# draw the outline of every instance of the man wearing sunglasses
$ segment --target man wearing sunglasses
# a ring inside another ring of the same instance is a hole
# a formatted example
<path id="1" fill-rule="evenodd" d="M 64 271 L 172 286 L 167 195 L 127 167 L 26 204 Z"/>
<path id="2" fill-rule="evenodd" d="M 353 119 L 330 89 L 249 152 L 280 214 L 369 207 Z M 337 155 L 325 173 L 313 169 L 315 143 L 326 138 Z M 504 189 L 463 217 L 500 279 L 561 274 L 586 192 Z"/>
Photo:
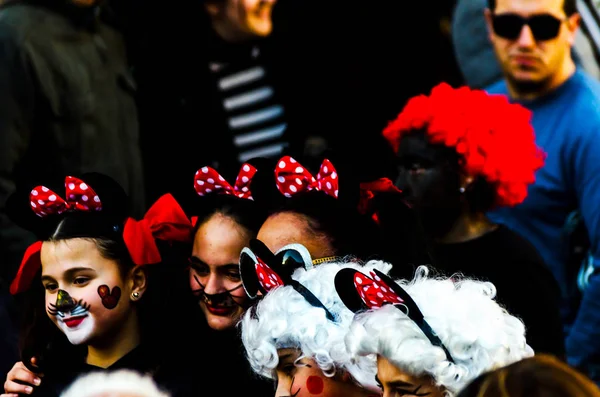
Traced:
<path id="1" fill-rule="evenodd" d="M 600 270 L 600 83 L 576 66 L 571 56 L 571 49 L 581 19 L 576 10 L 576 0 L 488 0 L 488 8 L 485 12 L 490 38 L 504 75 L 504 80 L 488 88 L 489 93 L 507 95 L 511 101 L 521 103 L 533 112 L 532 122 L 536 135 L 536 142 L 547 154 L 545 166 L 537 172 L 535 183 L 529 187 L 527 199 L 519 206 L 495 211 L 489 216 L 493 221 L 505 224 L 531 241 L 541 254 L 561 286 L 562 301 L 561 309 L 565 326 L 566 346 L 569 363 L 587 372 L 595 381 L 600 383 L 600 272 L 592 272 L 585 290 L 578 291 L 576 279 L 578 269 L 569 267 L 568 239 L 563 227 L 572 211 L 579 210 L 588 231 L 595 269 Z"/>

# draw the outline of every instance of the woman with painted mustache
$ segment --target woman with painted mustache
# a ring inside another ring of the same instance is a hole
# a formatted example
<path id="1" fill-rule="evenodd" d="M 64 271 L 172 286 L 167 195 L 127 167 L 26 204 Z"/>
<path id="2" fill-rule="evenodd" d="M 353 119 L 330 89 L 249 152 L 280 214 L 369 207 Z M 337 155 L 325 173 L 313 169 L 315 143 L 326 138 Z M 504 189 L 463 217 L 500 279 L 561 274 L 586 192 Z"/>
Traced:
<path id="1" fill-rule="evenodd" d="M 5 385 L 6 392 L 32 394 L 39 396 L 57 396 L 77 375 L 95 370 L 128 368 L 144 372 L 151 371 L 159 376 L 162 361 L 154 333 L 164 329 L 152 312 L 166 309 L 159 304 L 167 290 L 160 287 L 161 280 L 168 286 L 167 272 L 154 279 L 166 264 L 167 245 L 190 242 L 192 226 L 184 212 L 172 196 L 166 195 L 160 198 L 140 221 L 128 217 L 128 199 L 121 187 L 109 177 L 89 172 L 79 177 L 67 176 L 63 184 L 40 184 L 27 191 L 19 191 L 9 199 L 8 208 L 14 221 L 36 234 L 40 240 L 28 247 L 16 276 L 11 285 L 11 294 L 24 294 L 32 306 L 23 313 L 28 326 L 23 336 L 22 363 L 18 363 L 16 371 L 24 365 L 33 373 L 43 373 L 43 381 L 33 382 L 34 388 L 8 380 Z"/>

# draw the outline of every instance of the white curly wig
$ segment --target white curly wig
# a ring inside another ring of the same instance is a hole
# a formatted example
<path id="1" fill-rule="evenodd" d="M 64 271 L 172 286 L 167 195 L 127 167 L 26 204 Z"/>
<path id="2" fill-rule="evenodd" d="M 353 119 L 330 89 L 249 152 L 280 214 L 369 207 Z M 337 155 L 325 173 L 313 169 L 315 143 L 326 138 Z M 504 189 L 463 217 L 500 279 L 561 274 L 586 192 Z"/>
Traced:
<path id="1" fill-rule="evenodd" d="M 334 287 L 334 279 L 338 271 L 344 268 L 352 268 L 362 271 L 378 270 L 387 275 L 392 265 L 384 262 L 373 261 L 366 265 L 354 262 L 333 262 L 320 265 L 309 270 L 298 269 L 292 274 L 292 278 L 300 283 L 317 297 L 336 319 L 335 323 L 328 320 L 324 310 L 313 306 L 291 286 L 278 287 L 268 293 L 256 306 L 245 313 L 241 321 L 242 339 L 250 364 L 256 373 L 272 379 L 278 363 L 278 349 L 289 348 L 298 348 L 301 352 L 301 356 L 313 359 L 318 365 L 325 376 L 333 376 L 337 373 L 348 372 L 358 384 L 367 389 L 380 391 L 375 382 L 375 375 L 377 371 L 375 355 L 366 355 L 355 359 L 347 350 L 344 339 L 354 315 L 341 301 Z"/>
<path id="2" fill-rule="evenodd" d="M 419 267 L 412 281 L 396 281 L 413 299 L 423 314 L 425 319 L 440 339 L 453 358 L 454 363 L 449 361 L 442 348 L 433 345 L 417 325 L 400 310 L 391 304 L 380 308 L 357 313 L 346 337 L 346 345 L 352 356 L 357 356 L 377 354 L 384 357 L 400 369 L 414 376 L 430 375 L 438 386 L 445 388 L 447 396 L 452 396 L 483 372 L 507 365 L 533 355 L 533 350 L 526 344 L 524 324 L 517 318 L 511 315 L 495 301 L 496 290 L 492 283 L 467 279 L 431 278 L 427 267 Z"/>
<path id="3" fill-rule="evenodd" d="M 122 395 L 127 396 L 152 397 L 171 397 L 171 394 L 159 388 L 151 376 L 139 373 L 135 371 L 127 369 L 119 370 L 97 371 L 85 374 L 80 376 L 65 390 L 61 393 L 60 397 L 93 397 L 118 396 Z"/>

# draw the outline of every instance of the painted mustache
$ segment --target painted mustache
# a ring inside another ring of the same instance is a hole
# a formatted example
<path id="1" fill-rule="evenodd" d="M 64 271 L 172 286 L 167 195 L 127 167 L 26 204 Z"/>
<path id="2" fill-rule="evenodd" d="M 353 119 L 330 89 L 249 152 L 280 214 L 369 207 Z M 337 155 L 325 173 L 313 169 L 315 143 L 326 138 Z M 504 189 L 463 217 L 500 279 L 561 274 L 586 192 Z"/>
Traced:
<path id="1" fill-rule="evenodd" d="M 210 306 L 216 306 L 224 308 L 231 308 L 242 305 L 236 301 L 236 297 L 232 296 L 230 293 L 242 287 L 242 284 L 229 290 L 216 294 L 209 294 L 205 293 L 205 286 L 200 282 L 196 276 L 194 276 L 196 283 L 202 287 L 196 290 L 192 290 L 192 293 L 197 297 L 198 301 Z"/>
<path id="2" fill-rule="evenodd" d="M 62 290 L 58 291 L 57 299 L 55 304 L 49 303 L 47 310 L 48 313 L 53 316 L 58 316 L 62 318 L 68 313 L 72 316 L 80 316 L 85 314 L 90 310 L 90 305 L 85 302 L 81 299 L 77 301 L 70 296 L 67 291 Z"/>

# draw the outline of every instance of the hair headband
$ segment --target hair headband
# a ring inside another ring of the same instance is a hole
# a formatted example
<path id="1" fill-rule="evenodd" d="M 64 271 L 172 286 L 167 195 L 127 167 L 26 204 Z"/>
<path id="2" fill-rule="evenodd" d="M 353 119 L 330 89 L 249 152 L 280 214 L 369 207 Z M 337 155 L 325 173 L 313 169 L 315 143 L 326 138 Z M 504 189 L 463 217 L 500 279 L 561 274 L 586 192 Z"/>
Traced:
<path id="1" fill-rule="evenodd" d="M 253 200 L 250 189 L 250 185 L 253 177 L 256 173 L 257 169 L 248 163 L 244 163 L 239 172 L 234 185 L 229 184 L 215 169 L 207 166 L 200 169 L 196 172 L 194 179 L 194 187 L 199 196 L 203 196 L 210 193 L 233 195 L 240 198 Z"/>
<path id="2" fill-rule="evenodd" d="M 455 363 L 449 352 L 435 332 L 427 322 L 417 305 L 408 293 L 388 276 L 375 269 L 371 273 L 370 277 L 354 269 L 342 269 L 335 276 L 335 287 L 341 299 L 348 309 L 355 313 L 367 309 L 377 309 L 385 305 L 390 304 L 402 311 L 407 317 L 415 323 L 433 345 L 442 348 L 450 362 Z"/>
<path id="3" fill-rule="evenodd" d="M 275 288 L 288 285 L 294 288 L 298 293 L 302 295 L 307 302 L 313 306 L 324 310 L 327 318 L 331 321 L 335 321 L 335 317 L 331 313 L 312 292 L 296 280 L 292 279 L 291 275 L 296 269 L 301 268 L 308 270 L 313 266 L 307 267 L 305 262 L 302 257 L 303 253 L 298 251 L 297 255 L 289 253 L 296 248 L 288 248 L 280 254 L 273 254 L 260 240 L 254 239 L 250 241 L 250 248 L 246 247 L 242 250 L 240 257 L 240 273 L 245 291 L 249 297 L 253 299 L 257 298 L 259 291 L 264 296 L 270 291 Z M 305 249 L 306 248 L 298 244 L 294 244 Z"/>
<path id="4" fill-rule="evenodd" d="M 134 264 L 139 265 L 153 264 L 161 262 L 161 256 L 155 240 L 188 242 L 191 238 L 192 225 L 182 209 L 177 202 L 169 193 L 158 199 L 147 212 L 142 220 L 135 220 L 131 218 L 124 219 L 124 223 L 115 223 L 112 227 L 112 233 L 122 233 L 122 237 Z M 98 212 L 102 214 L 106 209 L 100 197 L 96 194 L 94 189 L 81 179 L 67 175 L 65 181 L 66 199 L 62 199 L 58 194 L 43 186 L 37 186 L 30 193 L 30 208 L 39 217 L 44 218 L 51 215 L 65 215 L 75 212 Z M 27 248 L 17 273 L 11 284 L 10 289 L 11 294 L 16 294 L 28 290 L 35 275 L 41 266 L 40 253 L 43 241 L 37 241 Z M 87 234 L 73 237 L 97 237 L 91 232 Z"/>

